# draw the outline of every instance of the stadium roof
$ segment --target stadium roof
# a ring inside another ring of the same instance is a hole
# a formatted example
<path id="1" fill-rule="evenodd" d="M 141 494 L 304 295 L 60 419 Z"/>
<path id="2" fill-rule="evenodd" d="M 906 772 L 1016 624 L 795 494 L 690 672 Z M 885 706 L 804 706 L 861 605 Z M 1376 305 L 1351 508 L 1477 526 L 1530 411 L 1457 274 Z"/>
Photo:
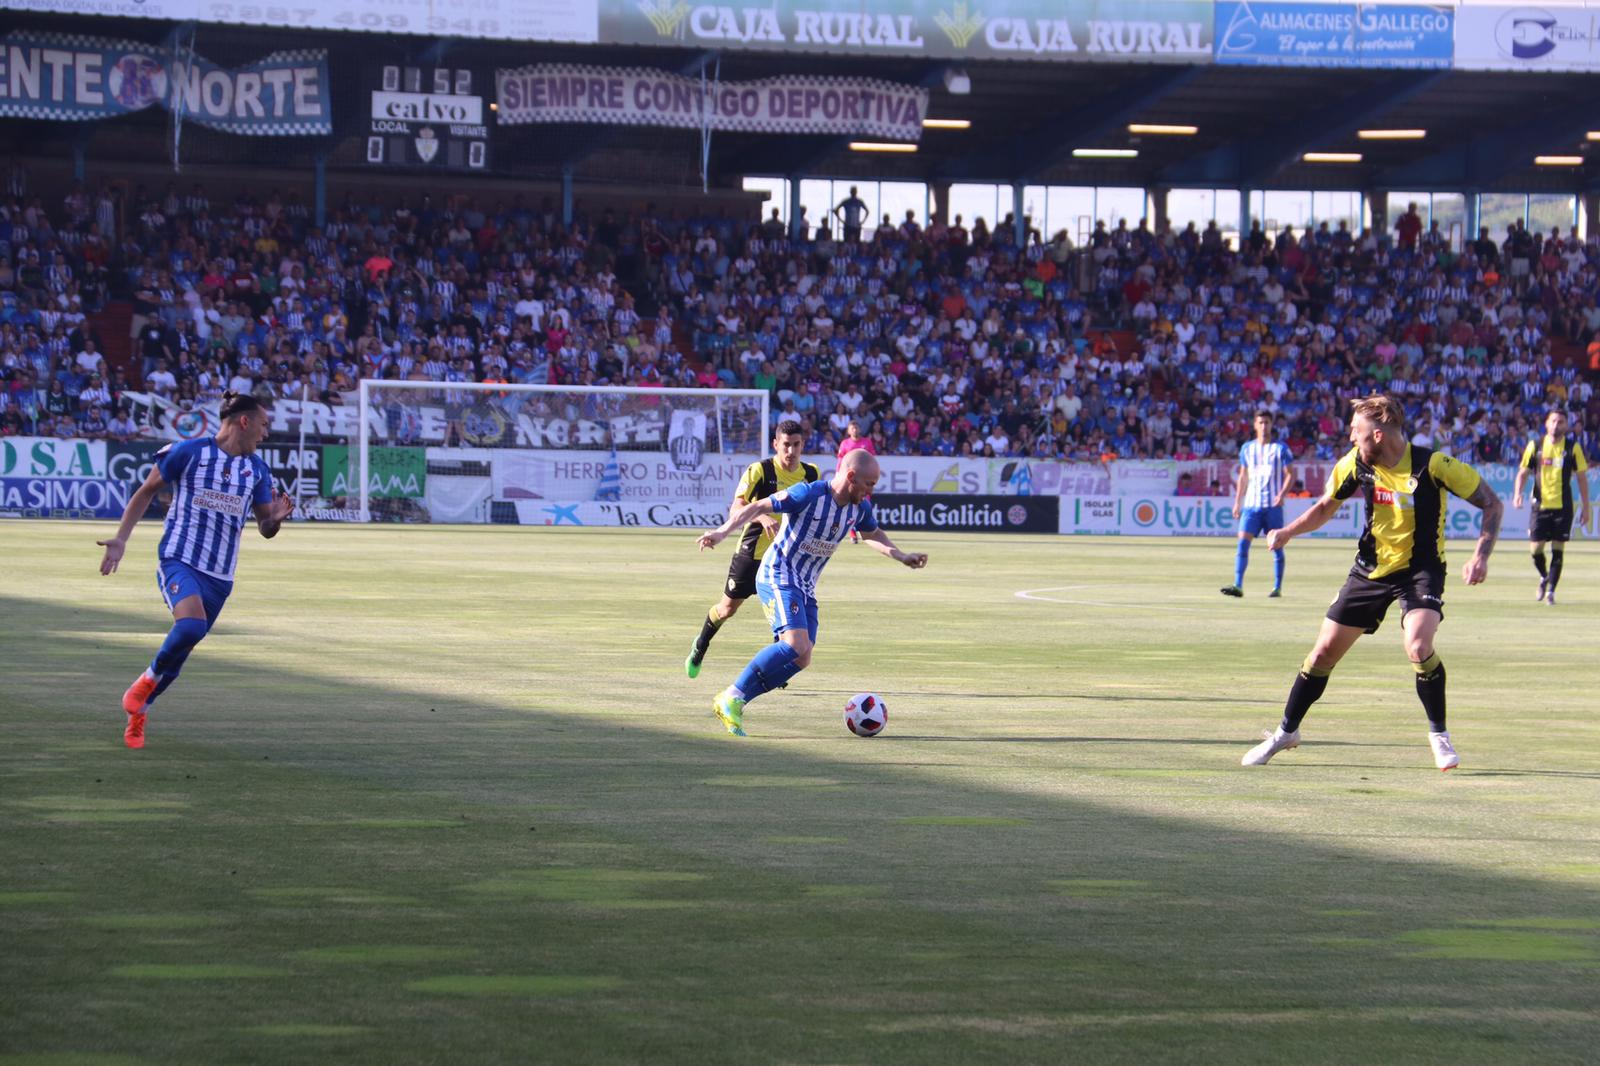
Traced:
<path id="1" fill-rule="evenodd" d="M 250 138 L 185 126 L 184 161 L 302 169 L 325 153 L 331 167 L 359 169 L 373 69 L 380 64 L 430 64 L 473 68 L 488 86 L 494 69 L 547 61 L 652 68 L 697 75 L 705 65 L 727 82 L 790 74 L 866 76 L 930 87 L 930 116 L 971 120 L 970 130 L 926 130 L 917 154 L 891 156 L 851 152 L 844 137 L 717 132 L 711 140 L 711 183 L 736 186 L 741 175 L 810 175 L 943 182 L 1310 189 L 1440 189 L 1575 192 L 1600 189 L 1600 165 L 1534 166 L 1539 153 L 1586 155 L 1588 129 L 1600 129 L 1600 78 L 1574 74 L 996 62 L 963 63 L 972 92 L 956 96 L 944 88 L 947 61 L 709 52 L 680 48 L 522 44 L 390 37 L 206 25 L 197 30 L 196 50 L 220 64 L 242 64 L 283 48 L 327 47 L 333 85 L 335 138 Z M 691 131 L 627 127 L 547 126 L 496 127 L 492 140 L 496 173 L 545 180 L 570 167 L 577 181 L 699 185 L 700 135 Z M 154 110 L 88 126 L 13 119 L 0 122 L 0 151 L 33 155 L 65 156 L 76 138 L 87 137 L 89 158 L 170 159 L 169 116 Z M 23 14 L 18 27 L 156 42 L 171 32 L 171 23 Z M 1422 140 L 1362 141 L 1356 131 L 1370 127 L 1426 129 Z M 1132 135 L 1126 127 L 1133 122 L 1194 125 L 1194 136 Z M 1300 161 L 1307 151 L 1361 152 L 1361 163 L 1315 164 Z M 1135 158 L 1085 160 L 1070 153 L 1081 147 L 1137 149 Z"/>

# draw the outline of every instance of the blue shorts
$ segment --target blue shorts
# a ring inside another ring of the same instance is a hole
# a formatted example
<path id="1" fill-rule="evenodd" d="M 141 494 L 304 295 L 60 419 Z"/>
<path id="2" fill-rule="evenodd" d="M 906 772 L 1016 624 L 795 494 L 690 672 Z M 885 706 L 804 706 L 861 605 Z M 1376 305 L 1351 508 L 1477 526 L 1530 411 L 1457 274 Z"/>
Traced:
<path id="1" fill-rule="evenodd" d="M 817 638 L 819 617 L 819 606 L 813 595 L 789 586 L 774 586 L 759 579 L 756 584 L 756 593 L 774 634 L 780 636 L 788 630 L 804 629 L 814 644 Z"/>
<path id="2" fill-rule="evenodd" d="M 158 586 L 169 611 L 182 600 L 195 594 L 201 597 L 209 626 L 214 625 L 233 587 L 233 582 L 212 577 L 176 560 L 163 559 L 158 562 Z"/>
<path id="3" fill-rule="evenodd" d="M 1239 533 L 1254 536 L 1261 536 L 1272 530 L 1283 528 L 1283 509 L 1280 505 L 1263 508 L 1248 508 L 1242 510 L 1239 525 Z"/>

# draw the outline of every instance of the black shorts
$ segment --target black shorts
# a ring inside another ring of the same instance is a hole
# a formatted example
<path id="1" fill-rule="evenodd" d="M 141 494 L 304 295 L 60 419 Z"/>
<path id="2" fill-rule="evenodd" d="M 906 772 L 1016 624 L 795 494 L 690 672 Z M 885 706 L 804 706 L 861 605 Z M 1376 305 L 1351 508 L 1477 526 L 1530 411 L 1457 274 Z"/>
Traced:
<path id="1" fill-rule="evenodd" d="M 1417 608 L 1431 609 L 1443 615 L 1442 597 L 1445 581 L 1444 567 L 1400 571 L 1375 580 L 1352 573 L 1328 609 L 1326 617 L 1337 624 L 1362 628 L 1368 634 L 1375 633 L 1383 621 L 1389 607 L 1396 599 L 1400 600 L 1403 614 Z"/>
<path id="2" fill-rule="evenodd" d="M 1530 525 L 1530 541 L 1537 542 L 1553 541 L 1566 543 L 1570 538 L 1574 517 L 1574 510 L 1569 507 L 1560 509 L 1551 509 L 1535 508 Z"/>
<path id="3" fill-rule="evenodd" d="M 746 553 L 737 553 L 731 562 L 725 587 L 725 593 L 730 599 L 737 600 L 747 599 L 756 594 L 756 577 L 762 562 Z"/>

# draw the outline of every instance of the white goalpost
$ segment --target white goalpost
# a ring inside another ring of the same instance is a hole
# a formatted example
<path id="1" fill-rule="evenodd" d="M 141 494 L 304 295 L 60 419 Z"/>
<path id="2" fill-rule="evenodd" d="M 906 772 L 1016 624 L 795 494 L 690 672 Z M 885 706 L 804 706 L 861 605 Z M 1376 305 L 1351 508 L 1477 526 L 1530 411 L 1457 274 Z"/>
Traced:
<path id="1" fill-rule="evenodd" d="M 348 453 L 348 469 L 330 472 L 344 502 L 329 501 L 361 521 L 494 521 L 557 525 L 611 504 L 604 516 L 629 525 L 620 505 L 630 501 L 677 507 L 660 513 L 699 516 L 696 506 L 716 498 L 724 510 L 732 484 L 728 471 L 766 452 L 770 437 L 770 396 L 765 390 L 652 388 L 362 379 L 358 387 L 356 428 Z"/>

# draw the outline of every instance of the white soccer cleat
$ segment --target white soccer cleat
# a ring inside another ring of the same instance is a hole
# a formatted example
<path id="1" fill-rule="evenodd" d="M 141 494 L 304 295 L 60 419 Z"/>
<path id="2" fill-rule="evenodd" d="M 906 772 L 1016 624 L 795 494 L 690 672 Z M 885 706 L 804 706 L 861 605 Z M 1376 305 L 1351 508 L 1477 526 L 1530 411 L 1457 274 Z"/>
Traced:
<path id="1" fill-rule="evenodd" d="M 1451 742 L 1448 732 L 1429 732 L 1429 740 L 1437 768 L 1441 771 L 1448 771 L 1459 766 L 1459 757 Z"/>
<path id="2" fill-rule="evenodd" d="M 1538 586 L 1538 590 L 1536 598 L 1536 602 L 1544 602 L 1547 594 L 1547 581 L 1541 580 Z"/>
<path id="3" fill-rule="evenodd" d="M 1556 606 L 1556 599 L 1555 592 L 1553 589 L 1546 592 L 1544 599 L 1544 602 L 1549 606 Z"/>
<path id="4" fill-rule="evenodd" d="M 1241 760 L 1241 765 L 1248 766 L 1264 765 L 1276 754 L 1281 751 L 1298 747 L 1300 742 L 1300 734 L 1298 730 L 1285 733 L 1280 726 L 1269 732 L 1263 731 L 1264 740 L 1246 753 Z"/>

